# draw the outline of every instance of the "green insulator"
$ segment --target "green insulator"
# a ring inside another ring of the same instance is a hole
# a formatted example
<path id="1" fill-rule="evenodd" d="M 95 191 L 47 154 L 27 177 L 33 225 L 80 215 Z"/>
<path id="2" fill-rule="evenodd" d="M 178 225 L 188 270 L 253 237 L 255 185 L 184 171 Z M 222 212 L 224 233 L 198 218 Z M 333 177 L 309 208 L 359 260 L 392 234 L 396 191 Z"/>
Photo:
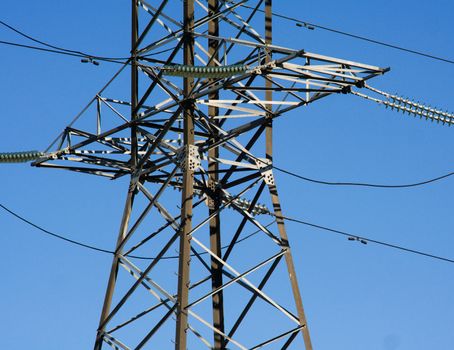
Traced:
<path id="1" fill-rule="evenodd" d="M 0 162 L 3 163 L 12 163 L 25 162 L 35 160 L 44 155 L 44 153 L 36 151 L 26 151 L 24 152 L 10 152 L 0 153 Z"/>
<path id="2" fill-rule="evenodd" d="M 197 77 L 208 77 L 212 78 L 221 77 L 226 77 L 234 75 L 238 73 L 247 71 L 247 67 L 241 65 L 223 66 L 198 66 L 176 65 L 171 66 L 163 66 L 162 74 L 167 75 L 188 77 L 192 76 Z"/>

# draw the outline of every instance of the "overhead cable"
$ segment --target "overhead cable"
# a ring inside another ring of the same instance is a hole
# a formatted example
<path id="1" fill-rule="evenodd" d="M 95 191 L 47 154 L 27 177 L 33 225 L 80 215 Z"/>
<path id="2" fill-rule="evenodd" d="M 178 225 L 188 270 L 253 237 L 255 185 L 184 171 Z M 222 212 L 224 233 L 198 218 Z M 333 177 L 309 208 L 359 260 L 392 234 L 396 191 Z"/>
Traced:
<path id="1" fill-rule="evenodd" d="M 81 51 L 69 49 L 53 45 L 41 40 L 35 38 L 25 33 L 9 24 L 5 22 L 0 20 L 0 24 L 13 31 L 23 37 L 37 43 L 52 49 L 69 53 L 77 54 L 82 56 L 89 57 L 97 59 L 114 60 L 126 60 L 130 57 L 109 57 L 93 55 Z"/>
<path id="2" fill-rule="evenodd" d="M 355 240 L 359 241 L 364 244 L 371 243 L 402 251 L 435 259 L 443 261 L 450 263 L 454 263 L 454 260 L 444 257 L 405 247 L 398 245 L 385 242 L 369 238 L 363 236 L 359 236 L 348 232 L 335 229 L 301 220 L 294 218 L 284 216 L 280 217 L 276 216 L 277 220 L 281 219 L 312 227 L 329 232 L 340 235 L 345 236 L 351 240 Z"/>
<path id="3" fill-rule="evenodd" d="M 362 36 L 350 33 L 310 22 L 305 21 L 297 18 L 288 16 L 273 12 L 273 16 L 284 19 L 290 21 L 295 22 L 297 26 L 302 27 L 309 29 L 313 29 L 315 28 L 324 30 L 330 32 L 360 40 L 375 44 L 394 49 L 436 60 L 441 61 L 447 63 L 454 64 L 454 60 L 449 59 L 438 56 L 420 51 L 415 50 L 392 44 Z M 246 5 L 241 5 L 246 8 L 253 9 L 253 7 Z M 265 12 L 262 10 L 256 10 L 263 13 Z"/>
<path id="4" fill-rule="evenodd" d="M 0 203 L 0 208 L 1 208 L 13 216 L 29 225 L 46 234 L 50 236 L 74 245 L 76 245 L 88 249 L 99 252 L 115 255 L 115 251 L 110 250 L 101 248 L 95 246 L 71 239 L 59 234 L 50 231 L 37 224 L 36 224 L 15 212 L 4 205 Z M 258 230 L 248 234 L 242 238 L 237 240 L 234 244 L 240 243 L 258 234 L 262 230 L 258 229 Z M 157 257 L 150 257 L 127 254 L 126 256 L 132 258 L 143 260 L 155 260 Z M 180 257 L 176 255 L 174 256 L 164 256 L 159 259 L 177 259 Z M 272 221 L 263 227 L 268 227 L 272 225 L 275 221 L 275 220 Z M 198 256 L 208 254 L 207 252 L 196 253 Z M 220 248 L 225 251 L 229 246 L 227 245 Z M 195 254 L 191 255 L 195 257 Z M 160 231 L 161 229 L 157 230 Z"/>
<path id="5" fill-rule="evenodd" d="M 323 230 L 329 232 L 345 236 L 350 240 L 357 240 L 365 244 L 372 243 L 406 252 L 415 254 L 438 260 L 444 261 L 450 263 L 454 263 L 454 260 L 440 256 L 409 248 L 373 239 L 363 236 L 359 236 L 348 232 L 342 231 L 324 226 L 315 224 L 305 221 L 285 216 L 273 216 L 277 219 L 264 226 L 268 227 L 277 221 L 282 220 L 289 221 Z M 47 230 L 16 213 L 2 204 L 0 204 L 0 208 L 22 221 L 44 233 L 53 237 L 78 246 L 103 253 L 115 254 L 115 252 L 110 250 L 100 248 L 74 240 L 65 237 Z M 238 240 L 236 243 L 243 242 L 262 231 L 259 229 Z M 145 260 L 153 260 L 157 258 L 132 255 L 127 255 L 127 257 Z M 178 259 L 180 256 L 165 256 L 160 259 Z M 197 253 L 197 255 L 202 255 L 208 252 L 204 252 L 202 253 Z M 229 246 L 224 246 L 220 249 L 225 249 Z"/>
<path id="6" fill-rule="evenodd" d="M 435 182 L 449 177 L 454 175 L 454 171 L 431 179 L 430 179 L 419 182 L 414 183 L 393 185 L 381 184 L 366 183 L 356 182 L 335 182 L 319 180 L 311 178 L 306 177 L 302 175 L 289 171 L 276 166 L 272 167 L 280 172 L 281 172 L 299 179 L 310 182 L 319 184 L 335 186 L 359 186 L 363 187 L 386 188 L 407 188 L 420 186 Z"/>

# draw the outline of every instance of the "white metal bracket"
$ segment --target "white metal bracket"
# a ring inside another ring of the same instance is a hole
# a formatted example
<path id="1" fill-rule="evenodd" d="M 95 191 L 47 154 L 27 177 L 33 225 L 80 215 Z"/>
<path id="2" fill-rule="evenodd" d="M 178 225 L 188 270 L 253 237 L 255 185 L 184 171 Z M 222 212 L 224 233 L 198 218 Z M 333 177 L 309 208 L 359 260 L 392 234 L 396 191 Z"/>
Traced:
<path id="1" fill-rule="evenodd" d="M 267 185 L 273 186 L 275 185 L 274 176 L 272 170 L 272 164 L 271 160 L 264 158 L 257 158 L 256 163 L 262 176 L 264 180 Z"/>
<path id="2" fill-rule="evenodd" d="M 198 169 L 201 165 L 201 159 L 198 146 L 192 145 L 187 145 L 186 148 L 183 148 L 181 153 L 180 154 L 181 164 L 181 168 L 184 169 L 186 168 L 186 164 L 188 164 L 188 168 L 190 171 L 194 171 Z"/>

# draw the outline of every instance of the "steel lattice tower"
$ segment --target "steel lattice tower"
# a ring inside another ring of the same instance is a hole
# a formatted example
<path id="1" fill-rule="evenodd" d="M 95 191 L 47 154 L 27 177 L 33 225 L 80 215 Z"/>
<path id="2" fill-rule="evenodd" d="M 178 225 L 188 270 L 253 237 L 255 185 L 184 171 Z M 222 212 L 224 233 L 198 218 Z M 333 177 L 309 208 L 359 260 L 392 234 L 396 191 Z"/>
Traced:
<path id="1" fill-rule="evenodd" d="M 232 1 L 214 0 L 183 0 L 183 21 L 168 9 L 180 7 L 166 0 L 152 1 L 132 0 L 132 56 L 119 72 L 131 70 L 130 100 L 108 97 L 106 88 L 102 89 L 83 112 L 93 117 L 79 119 L 80 128 L 72 124 L 64 130 L 55 149 L 35 162 L 35 166 L 65 169 L 129 182 L 125 203 L 94 348 L 98 350 L 107 344 L 115 349 L 160 349 L 165 339 L 178 350 L 209 348 L 269 349 L 313 349 L 273 172 L 273 121 L 288 112 L 332 94 L 349 92 L 352 85 L 361 88 L 366 80 L 384 73 L 386 69 L 273 45 L 271 0 Z M 257 229 L 254 239 L 244 240 L 244 234 Z M 171 259 L 175 250 L 178 259 Z"/>

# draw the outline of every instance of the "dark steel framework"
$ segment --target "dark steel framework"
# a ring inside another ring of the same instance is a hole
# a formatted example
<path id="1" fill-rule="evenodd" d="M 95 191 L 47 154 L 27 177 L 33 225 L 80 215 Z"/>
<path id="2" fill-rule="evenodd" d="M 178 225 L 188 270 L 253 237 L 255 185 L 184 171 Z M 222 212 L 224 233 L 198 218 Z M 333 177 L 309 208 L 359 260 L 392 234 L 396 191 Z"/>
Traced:
<path id="1" fill-rule="evenodd" d="M 165 348 L 165 339 L 174 339 L 176 350 L 240 348 L 313 349 L 273 172 L 273 121 L 288 112 L 332 94 L 349 92 L 352 87 L 361 88 L 366 80 L 386 72 L 381 68 L 273 45 L 272 30 L 271 0 L 232 1 L 208 0 L 183 0 L 183 21 L 175 20 L 175 2 L 132 0 L 132 55 L 120 71 L 131 68 L 131 86 L 130 101 L 108 98 L 104 87 L 84 110 L 84 115 L 95 115 L 95 121 L 85 118 L 77 128 L 72 124 L 64 130 L 55 149 L 35 162 L 35 166 L 56 168 L 102 176 L 117 180 L 129 178 L 129 185 L 94 348 L 98 350 L 107 344 L 115 349 Z M 161 68 L 170 65 L 222 67 L 232 64 L 247 66 L 247 70 L 225 76 L 198 77 L 188 73 L 182 77 L 166 76 Z M 255 237 L 245 242 L 244 235 L 249 228 L 257 229 Z M 174 250 L 178 251 L 178 266 L 167 255 Z"/>

